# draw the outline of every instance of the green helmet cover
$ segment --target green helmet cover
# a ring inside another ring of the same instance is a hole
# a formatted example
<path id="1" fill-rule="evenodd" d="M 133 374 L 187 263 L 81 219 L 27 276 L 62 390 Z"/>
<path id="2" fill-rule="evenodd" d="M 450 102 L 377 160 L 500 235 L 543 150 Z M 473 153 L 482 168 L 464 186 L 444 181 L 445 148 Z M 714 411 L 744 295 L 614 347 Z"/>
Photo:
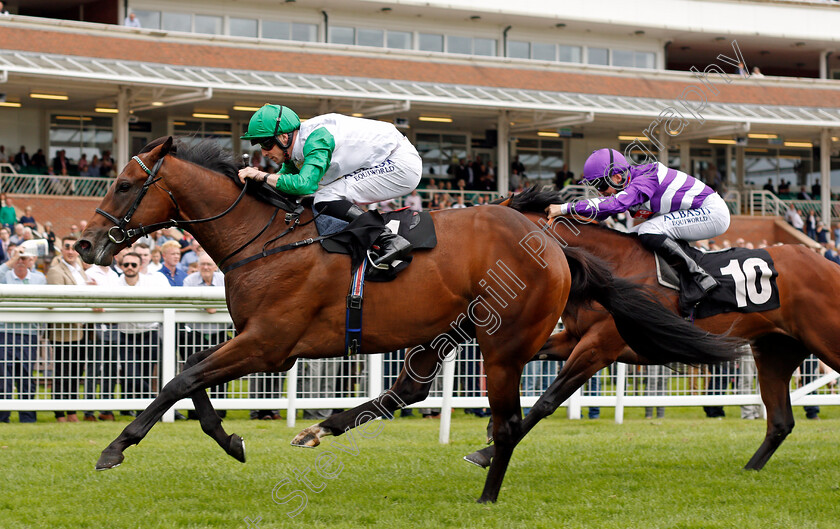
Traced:
<path id="1" fill-rule="evenodd" d="M 301 123 L 297 114 L 289 108 L 279 105 L 266 104 L 255 113 L 250 120 L 247 132 L 240 138 L 245 140 L 272 137 L 278 134 L 289 133 L 300 128 Z"/>

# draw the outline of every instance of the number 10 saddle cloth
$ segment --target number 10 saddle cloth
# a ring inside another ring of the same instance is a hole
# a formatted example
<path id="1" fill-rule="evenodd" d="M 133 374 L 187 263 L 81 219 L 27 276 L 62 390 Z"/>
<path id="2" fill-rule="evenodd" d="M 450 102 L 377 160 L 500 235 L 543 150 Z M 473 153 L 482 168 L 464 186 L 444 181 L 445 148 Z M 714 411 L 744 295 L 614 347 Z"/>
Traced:
<path id="1" fill-rule="evenodd" d="M 679 241 L 687 253 L 719 282 L 720 286 L 714 289 L 696 306 L 692 306 L 684 300 L 689 293 L 695 293 L 700 288 L 687 274 L 679 271 L 659 255 L 655 255 L 658 281 L 663 286 L 680 291 L 679 307 L 682 313 L 697 318 L 703 318 L 726 312 L 758 312 L 776 309 L 780 306 L 779 295 L 776 280 L 778 274 L 771 256 L 766 250 L 758 249 L 732 248 L 720 251 L 704 252 Z"/>

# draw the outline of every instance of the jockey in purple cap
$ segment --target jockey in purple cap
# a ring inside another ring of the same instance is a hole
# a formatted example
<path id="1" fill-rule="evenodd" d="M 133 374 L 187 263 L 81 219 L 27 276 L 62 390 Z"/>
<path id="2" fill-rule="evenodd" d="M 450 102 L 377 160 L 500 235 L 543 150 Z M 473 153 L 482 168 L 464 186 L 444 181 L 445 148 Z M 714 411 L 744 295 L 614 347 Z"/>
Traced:
<path id="1" fill-rule="evenodd" d="M 620 152 L 610 149 L 600 149 L 593 152 L 584 164 L 583 177 L 585 183 L 592 185 L 604 196 L 593 199 L 549 206 L 547 211 L 550 218 L 560 215 L 572 215 L 599 220 L 624 212 L 648 220 L 632 228 L 639 236 L 640 242 L 648 249 L 668 259 L 683 262 L 694 280 L 699 285 L 704 296 L 718 285 L 717 281 L 694 261 L 674 239 L 693 241 L 719 236 L 729 228 L 730 214 L 725 201 L 712 189 L 696 178 L 657 162 L 643 165 L 630 165 Z"/>

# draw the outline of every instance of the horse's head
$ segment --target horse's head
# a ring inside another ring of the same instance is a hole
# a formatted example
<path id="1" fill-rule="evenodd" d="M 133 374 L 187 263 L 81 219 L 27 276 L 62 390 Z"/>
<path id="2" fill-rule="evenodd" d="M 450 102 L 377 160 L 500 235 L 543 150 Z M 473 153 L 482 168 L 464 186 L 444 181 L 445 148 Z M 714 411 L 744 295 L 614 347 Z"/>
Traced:
<path id="1" fill-rule="evenodd" d="M 109 189 L 75 247 L 80 256 L 85 262 L 109 266 L 114 255 L 143 234 L 137 228 L 173 218 L 176 207 L 166 190 L 156 184 L 166 173 L 164 159 L 172 151 L 173 138 L 169 137 L 149 144 L 156 146 L 132 158 L 115 180 Z"/>

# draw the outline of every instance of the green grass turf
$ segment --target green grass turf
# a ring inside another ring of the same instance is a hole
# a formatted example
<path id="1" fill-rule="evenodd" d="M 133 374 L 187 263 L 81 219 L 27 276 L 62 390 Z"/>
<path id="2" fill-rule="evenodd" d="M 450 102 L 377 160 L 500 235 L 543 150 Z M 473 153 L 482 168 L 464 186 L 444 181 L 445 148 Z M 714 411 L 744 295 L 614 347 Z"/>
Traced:
<path id="1" fill-rule="evenodd" d="M 258 527 L 455 527 L 740 528 L 835 528 L 840 526 L 840 412 L 824 406 L 822 421 L 805 421 L 801 407 L 794 408 L 799 425 L 761 473 L 741 470 L 764 436 L 764 421 L 739 420 L 737 407 L 728 407 L 725 420 L 704 419 L 701 408 L 667 409 L 665 420 L 645 420 L 641 409 L 628 409 L 623 426 L 612 422 L 612 409 L 604 408 L 601 420 L 568 421 L 562 409 L 536 429 L 515 451 L 498 504 L 477 505 L 486 472 L 461 460 L 462 456 L 482 446 L 485 421 L 455 410 L 450 445 L 437 444 L 439 421 L 407 417 L 384 423 L 375 438 L 356 436 L 358 455 L 338 451 L 333 437 L 312 451 L 289 446 L 290 439 L 311 421 L 298 420 L 298 428 L 288 429 L 283 421 L 247 421 L 244 412 L 234 412 L 224 427 L 246 438 L 248 462 L 243 465 L 230 458 L 191 421 L 156 425 L 141 444 L 128 449 L 122 467 L 100 473 L 92 470 L 99 453 L 129 422 L 57 424 L 43 412 L 37 424 L 0 424 L 0 528 L 248 528 L 245 518 L 261 518 Z M 313 486 L 327 485 L 319 494 L 307 490 L 308 505 L 292 519 L 286 513 L 300 504 L 297 500 L 281 505 L 272 500 L 272 488 L 283 479 L 295 480 L 295 472 L 316 465 L 316 458 L 330 449 L 338 457 L 327 470 L 342 472 L 332 481 L 312 475 Z"/>

